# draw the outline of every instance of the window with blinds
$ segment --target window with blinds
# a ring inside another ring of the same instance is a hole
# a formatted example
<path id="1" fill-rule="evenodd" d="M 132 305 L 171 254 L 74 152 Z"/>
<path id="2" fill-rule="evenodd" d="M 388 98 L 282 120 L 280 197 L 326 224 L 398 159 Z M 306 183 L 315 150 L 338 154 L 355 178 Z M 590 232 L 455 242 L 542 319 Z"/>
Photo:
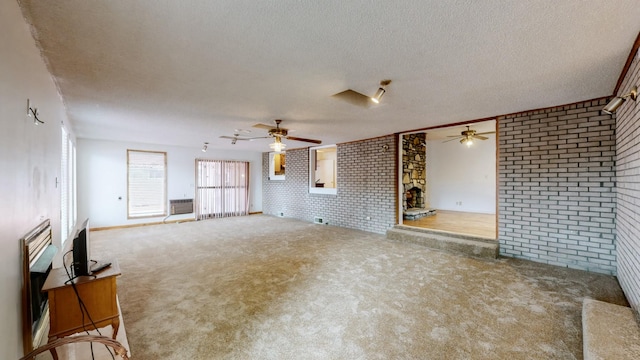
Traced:
<path id="1" fill-rule="evenodd" d="M 63 243 L 65 242 L 72 231 L 76 221 L 77 215 L 76 182 L 76 149 L 71 137 L 62 125 L 61 130 L 61 169 L 59 187 L 60 185 L 61 205 L 61 238 Z"/>
<path id="2" fill-rule="evenodd" d="M 224 217 L 248 215 L 249 209 L 249 163 L 240 161 L 209 160 L 203 159 L 196 159 L 196 219 L 199 220 Z"/>
<path id="3" fill-rule="evenodd" d="M 166 152 L 127 150 L 127 166 L 128 180 L 127 184 L 128 200 L 128 218 L 136 218 L 160 216 L 165 216 L 167 212 L 166 177 Z"/>

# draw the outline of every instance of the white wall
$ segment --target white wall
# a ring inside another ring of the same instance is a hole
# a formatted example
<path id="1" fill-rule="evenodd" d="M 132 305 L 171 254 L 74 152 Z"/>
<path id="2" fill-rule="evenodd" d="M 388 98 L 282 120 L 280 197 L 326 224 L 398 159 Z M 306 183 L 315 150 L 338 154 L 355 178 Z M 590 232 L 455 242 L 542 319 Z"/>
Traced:
<path id="1" fill-rule="evenodd" d="M 488 140 L 476 141 L 470 148 L 455 141 L 443 142 L 443 140 L 435 140 L 427 141 L 427 160 L 426 164 L 427 178 L 428 206 L 435 209 L 496 214 L 496 142 L 494 134 L 490 134 Z"/>
<path id="2" fill-rule="evenodd" d="M 90 218 L 91 228 L 155 222 L 163 221 L 163 217 L 127 220 L 127 164 L 126 155 L 127 149 L 159 151 L 167 152 L 167 191 L 168 199 L 195 198 L 195 158 L 202 158 L 220 160 L 238 160 L 250 162 L 250 212 L 262 212 L 262 153 L 210 149 L 204 154 L 199 147 L 190 148 L 184 147 L 79 139 L 78 144 L 77 172 L 78 176 L 78 219 Z M 167 220 L 192 219 L 194 214 L 173 215 Z"/>
<path id="3" fill-rule="evenodd" d="M 0 273 L 0 359 L 16 359 L 22 356 L 21 285 L 21 257 L 19 239 L 45 219 L 50 218 L 53 228 L 54 244 L 60 246 L 60 194 L 55 182 L 60 175 L 61 159 L 61 122 L 67 122 L 65 109 L 50 75 L 42 59 L 16 1 L 1 1 L 0 7 L 0 195 Z M 41 118 L 46 124 L 35 126 L 32 118 L 26 118 L 27 98 L 31 99 L 31 105 L 37 107 Z"/>

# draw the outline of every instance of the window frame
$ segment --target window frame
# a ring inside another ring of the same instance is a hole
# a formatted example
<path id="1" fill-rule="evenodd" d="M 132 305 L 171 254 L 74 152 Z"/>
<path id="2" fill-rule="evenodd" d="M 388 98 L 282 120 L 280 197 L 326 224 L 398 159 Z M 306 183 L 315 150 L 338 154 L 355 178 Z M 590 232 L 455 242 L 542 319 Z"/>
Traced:
<path id="1" fill-rule="evenodd" d="M 127 149 L 127 219 L 138 219 L 168 216 L 167 176 L 167 152 L 158 151 Z M 161 199 L 162 209 L 155 212 L 151 212 L 138 214 L 136 213 L 132 214 L 132 205 L 131 168 L 131 153 L 160 154 L 163 156 L 162 167 L 163 178 Z"/>
<path id="2" fill-rule="evenodd" d="M 268 152 L 269 169 L 269 173 L 268 180 L 275 181 L 280 181 L 285 180 L 286 172 L 286 152 Z M 281 159 L 280 169 L 282 170 L 283 174 L 276 174 L 276 169 L 275 162 L 276 156 L 279 156 Z"/>
<path id="3" fill-rule="evenodd" d="M 318 194 L 337 195 L 338 186 L 337 179 L 338 176 L 337 171 L 337 145 L 333 144 L 334 145 L 327 145 L 312 147 L 309 148 L 309 193 L 314 194 Z M 317 150 L 327 149 L 330 148 L 334 148 L 336 153 L 336 161 L 334 165 L 335 177 L 335 187 L 331 188 L 322 187 L 322 188 L 315 186 L 316 169 L 317 161 Z"/>
<path id="4" fill-rule="evenodd" d="M 72 234 L 77 220 L 77 200 L 76 145 L 72 136 L 63 123 L 61 126 L 61 168 L 59 185 L 60 187 L 60 216 L 61 238 L 61 243 L 64 244 Z"/>

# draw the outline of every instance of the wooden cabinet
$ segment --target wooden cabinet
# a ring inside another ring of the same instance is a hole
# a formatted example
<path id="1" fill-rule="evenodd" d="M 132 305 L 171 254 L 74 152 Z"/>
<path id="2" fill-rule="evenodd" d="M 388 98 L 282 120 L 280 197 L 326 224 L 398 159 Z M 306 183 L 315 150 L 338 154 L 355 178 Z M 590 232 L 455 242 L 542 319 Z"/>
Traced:
<path id="1" fill-rule="evenodd" d="M 117 332 L 119 327 L 119 315 L 116 294 L 116 278 L 120 273 L 120 269 L 116 260 L 108 260 L 112 265 L 93 276 L 82 276 L 70 281 L 64 268 L 53 269 L 47 278 L 42 290 L 48 292 L 50 317 L 49 341 L 66 336 L 111 325 L 113 329 L 112 339 L 116 339 Z M 52 353 L 55 359 L 58 356 Z"/>

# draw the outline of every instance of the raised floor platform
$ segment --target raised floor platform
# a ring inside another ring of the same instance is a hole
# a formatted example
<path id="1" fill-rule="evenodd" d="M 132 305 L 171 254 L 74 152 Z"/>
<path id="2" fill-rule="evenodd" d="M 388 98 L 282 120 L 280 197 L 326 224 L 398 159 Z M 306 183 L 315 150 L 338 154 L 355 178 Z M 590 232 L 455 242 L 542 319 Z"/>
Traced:
<path id="1" fill-rule="evenodd" d="M 634 312 L 631 308 L 586 298 L 583 302 L 582 318 L 583 332 L 583 351 L 585 360 L 606 359 L 627 360 L 640 359 L 640 327 L 635 316 Z"/>
<path id="2" fill-rule="evenodd" d="M 406 220 L 416 220 L 423 217 L 428 216 L 432 216 L 436 214 L 436 210 L 434 209 L 422 208 L 412 208 L 405 210 L 403 213 L 403 218 Z"/>
<path id="3" fill-rule="evenodd" d="M 499 251 L 498 242 L 494 239 L 465 235 L 451 233 L 447 232 L 401 225 L 397 225 L 387 231 L 386 235 L 388 239 L 419 244 L 431 248 L 453 252 L 473 256 L 487 258 L 497 258 Z"/>

